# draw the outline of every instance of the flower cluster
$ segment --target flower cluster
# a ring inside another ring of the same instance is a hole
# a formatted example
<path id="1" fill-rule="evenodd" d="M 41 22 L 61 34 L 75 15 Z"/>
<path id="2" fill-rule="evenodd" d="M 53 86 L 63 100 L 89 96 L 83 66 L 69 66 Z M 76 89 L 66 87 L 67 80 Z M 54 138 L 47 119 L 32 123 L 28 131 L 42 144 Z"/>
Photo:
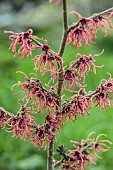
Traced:
<path id="1" fill-rule="evenodd" d="M 32 126 L 30 125 L 35 123 L 35 118 L 32 116 L 30 116 L 29 111 L 32 111 L 32 108 L 24 106 L 22 106 L 17 114 L 17 116 L 10 114 L 8 114 L 5 110 L 3 114 L 3 110 L 1 110 L 2 114 L 1 112 L 1 117 L 2 127 L 7 129 L 7 132 L 11 132 L 13 133 L 13 137 L 22 139 L 23 138 L 27 139 L 31 136 L 31 132 Z"/>
<path id="2" fill-rule="evenodd" d="M 36 123 L 36 119 L 37 120 L 34 116 L 29 115 L 35 113 L 32 108 L 24 106 L 21 106 L 20 110 L 18 111 L 17 115 L 13 115 L 10 113 L 9 113 L 2 108 L 0 108 L 0 127 L 5 128 L 7 132 L 11 132 L 13 133 L 13 137 L 22 139 L 23 138 L 26 140 L 28 140 L 38 147 L 38 149 L 45 147 L 46 141 L 50 142 L 56 139 L 55 134 L 56 130 L 61 130 L 62 121 L 60 115 L 56 120 L 56 113 L 48 114 L 46 116 L 44 124 L 40 126 L 40 125 Z"/>
<path id="3" fill-rule="evenodd" d="M 14 87 L 15 85 L 20 86 L 22 87 L 20 88 L 22 88 L 20 92 L 17 93 L 24 92 L 25 95 L 24 96 L 21 100 L 24 102 L 25 99 L 27 99 L 27 102 L 31 101 L 32 106 L 37 108 L 39 112 L 43 112 L 46 107 L 51 108 L 55 108 L 57 106 L 59 108 L 57 105 L 57 102 L 59 98 L 60 97 L 53 92 L 52 91 L 48 91 L 42 86 L 40 81 L 35 74 L 32 74 L 36 76 L 34 77 L 27 77 L 27 75 L 23 74 L 25 75 L 24 82 L 19 82 L 13 86 Z"/>
<path id="4" fill-rule="evenodd" d="M 68 154 L 64 154 L 63 152 L 62 156 L 64 157 L 61 162 L 61 164 L 62 170 L 85 170 L 87 163 L 90 164 L 95 165 L 95 159 L 98 158 L 102 158 L 96 154 L 100 152 L 105 152 L 109 150 L 111 148 L 106 144 L 113 144 L 108 140 L 99 140 L 100 137 L 103 136 L 107 137 L 105 136 L 107 135 L 103 134 L 98 135 L 96 139 L 90 137 L 91 135 L 95 133 L 96 132 L 92 132 L 92 134 L 91 132 L 86 140 L 83 140 L 83 138 L 80 142 L 72 141 L 71 142 L 73 145 L 75 149 L 71 150 L 68 150 Z"/>
<path id="5" fill-rule="evenodd" d="M 77 86 L 81 88 L 84 87 L 80 84 L 82 83 L 80 82 L 82 79 L 85 80 L 85 78 L 88 74 L 88 73 L 92 71 L 91 65 L 93 68 L 93 70 L 96 75 L 96 68 L 101 68 L 104 66 L 96 66 L 95 63 L 94 57 L 99 55 L 101 54 L 98 54 L 94 55 L 94 56 L 90 54 L 91 55 L 87 56 L 83 54 L 77 54 L 76 60 L 75 60 L 70 63 L 70 67 L 66 70 L 64 71 L 64 75 L 63 88 L 66 89 L 68 88 L 66 88 L 66 84 L 69 80 L 69 86 L 68 90 L 70 91 L 74 89 L 75 82 Z"/>
<path id="6" fill-rule="evenodd" d="M 63 108 L 62 113 L 63 116 L 65 116 L 66 114 L 67 118 L 68 119 L 72 119 L 70 120 L 75 119 L 76 119 L 76 116 L 81 114 L 84 118 L 87 112 L 88 114 L 89 112 L 94 104 L 93 105 L 92 99 L 93 98 L 86 95 L 84 95 L 83 89 L 80 89 L 77 95 L 73 96 L 70 100 L 69 102 L 65 102 L 62 107 Z"/>
<path id="7" fill-rule="evenodd" d="M 79 78 L 85 78 L 88 74 L 88 73 L 92 71 L 91 65 L 93 68 L 94 74 L 96 74 L 96 68 L 101 68 L 104 66 L 96 66 L 95 63 L 96 59 L 95 61 L 94 57 L 99 55 L 101 54 L 95 54 L 94 56 L 90 54 L 90 55 L 87 56 L 83 54 L 79 54 L 78 52 L 76 59 L 77 60 L 72 61 L 70 65 L 70 68 L 74 70 L 75 72 L 76 70 L 76 74 L 77 72 Z"/>
<path id="8" fill-rule="evenodd" d="M 68 121 L 68 119 L 72 120 L 76 118 L 76 116 L 81 114 L 81 115 L 85 117 L 86 114 L 90 112 L 91 109 L 94 105 L 99 107 L 100 109 L 104 110 L 108 108 L 109 107 L 113 106 L 113 102 L 112 98 L 113 92 L 113 78 L 110 77 L 108 80 L 103 80 L 106 81 L 102 84 L 101 82 L 100 84 L 94 92 L 92 92 L 86 93 L 83 88 L 80 89 L 76 95 L 72 97 L 67 101 L 64 102 L 64 104 L 62 104 L 62 114 L 64 117 L 65 115 Z"/>
<path id="9" fill-rule="evenodd" d="M 42 49 L 42 53 L 34 58 L 34 62 L 35 68 L 36 71 L 40 70 L 40 72 L 42 75 L 46 74 L 44 73 L 49 71 L 51 74 L 52 75 L 57 74 L 55 73 L 59 70 L 56 69 L 55 61 L 57 63 L 58 67 L 58 69 L 60 69 L 60 65 L 62 60 L 61 61 L 61 57 L 50 49 L 47 43 L 46 41 L 46 44 L 45 44 L 41 46 L 40 47 L 41 51 Z M 39 63 L 38 67 L 37 68 L 38 61 Z"/>
<path id="10" fill-rule="evenodd" d="M 59 55 L 52 51 L 48 45 L 48 42 L 45 40 L 41 39 L 36 36 L 32 35 L 34 30 L 30 29 L 28 31 L 20 33 L 15 33 L 11 31 L 5 31 L 5 33 L 12 34 L 9 37 L 9 38 L 12 42 L 10 46 L 10 48 L 16 57 L 17 53 L 20 58 L 27 58 L 29 55 L 32 56 L 32 51 L 35 49 L 39 49 L 43 52 L 39 55 L 37 55 L 34 59 L 34 63 L 35 69 L 37 72 L 40 68 L 40 73 L 43 74 L 44 74 L 49 71 L 52 75 L 56 74 L 57 70 L 58 71 L 56 68 L 58 65 L 58 69 L 60 69 L 60 65 L 62 61 L 61 57 Z M 44 42 L 44 44 L 41 44 L 41 43 L 37 41 L 37 39 Z M 55 61 L 57 64 L 57 66 L 56 67 Z M 19 48 L 17 51 L 17 47 Z M 38 64 L 39 62 L 39 66 Z"/>
<path id="11" fill-rule="evenodd" d="M 15 57 L 18 53 L 18 56 L 21 58 L 27 58 L 29 55 L 32 56 L 32 52 L 36 47 L 36 45 L 33 45 L 31 40 L 32 38 L 36 38 L 37 40 L 37 36 L 31 35 L 33 34 L 33 30 L 31 29 L 28 30 L 28 31 L 20 33 L 16 33 L 11 31 L 3 31 L 6 33 L 11 34 L 9 37 L 9 38 L 12 42 L 9 48 L 10 49 L 11 49 L 14 54 Z M 19 46 L 19 50 L 17 50 L 17 46 Z"/>
<path id="12" fill-rule="evenodd" d="M 106 14 L 101 15 L 93 17 L 85 18 L 83 17 L 78 13 L 74 11 L 70 12 L 73 14 L 76 14 L 79 18 L 80 19 L 78 23 L 74 26 L 73 24 L 72 27 L 70 27 L 69 33 L 67 39 L 67 44 L 70 44 L 71 43 L 76 46 L 76 49 L 78 49 L 83 45 L 81 44 L 85 44 L 87 47 L 89 44 L 89 42 L 94 43 L 96 42 L 91 41 L 96 38 L 97 31 L 100 27 L 101 28 L 105 35 L 105 37 L 108 33 L 106 29 L 105 25 L 109 26 L 112 30 L 113 28 L 111 21 L 111 16 L 112 18 L 113 14 L 112 12 L 107 14 L 109 16 L 105 16 Z"/>
<path id="13" fill-rule="evenodd" d="M 60 0 L 56 0 L 56 4 L 57 6 L 60 2 Z M 53 1 L 54 0 L 49 0 L 49 3 L 52 3 Z"/>
<path id="14" fill-rule="evenodd" d="M 49 142 L 50 142 L 56 139 L 56 135 L 55 134 L 56 130 L 60 130 L 61 132 L 61 128 L 62 122 L 60 117 L 58 118 L 56 118 L 56 114 L 54 113 L 50 114 L 47 114 L 46 116 L 44 125 L 40 126 L 37 126 L 35 130 L 35 132 L 33 129 L 32 135 L 30 141 L 31 142 L 40 149 L 40 148 L 44 148 L 45 146 L 46 141 Z"/>
<path id="15" fill-rule="evenodd" d="M 95 102 L 96 106 L 99 106 L 100 109 L 104 110 L 108 108 L 109 107 L 113 106 L 112 98 L 111 94 L 113 94 L 113 79 L 110 77 L 107 81 L 106 79 L 104 84 L 101 83 L 97 89 L 97 93 L 94 95 L 95 99 L 94 104 Z"/>

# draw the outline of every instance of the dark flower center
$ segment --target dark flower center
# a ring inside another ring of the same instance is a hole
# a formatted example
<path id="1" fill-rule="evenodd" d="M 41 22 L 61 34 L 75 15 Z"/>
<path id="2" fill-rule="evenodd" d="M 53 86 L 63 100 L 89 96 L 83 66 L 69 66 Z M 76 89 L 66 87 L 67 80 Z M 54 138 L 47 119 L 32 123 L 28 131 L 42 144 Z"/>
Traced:
<path id="1" fill-rule="evenodd" d="M 24 33 L 24 37 L 22 38 L 27 39 L 29 38 L 29 34 L 30 33 L 26 32 Z"/>
<path id="2" fill-rule="evenodd" d="M 112 83 L 107 83 L 107 87 L 111 87 L 112 85 Z"/>
<path id="3" fill-rule="evenodd" d="M 43 45 L 42 51 L 43 50 L 46 54 L 48 51 L 49 47 L 47 45 Z"/>
<path id="4" fill-rule="evenodd" d="M 80 29 L 78 29 L 74 31 L 74 34 L 82 34 L 82 30 Z"/>

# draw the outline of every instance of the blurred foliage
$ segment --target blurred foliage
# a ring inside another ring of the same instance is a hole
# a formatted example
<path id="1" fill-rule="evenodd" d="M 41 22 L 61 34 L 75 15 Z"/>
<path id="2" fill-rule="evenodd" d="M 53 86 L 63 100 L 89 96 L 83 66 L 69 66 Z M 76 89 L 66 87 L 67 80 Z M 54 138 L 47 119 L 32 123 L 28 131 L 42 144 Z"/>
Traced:
<path id="1" fill-rule="evenodd" d="M 33 69 L 33 62 L 31 61 L 34 57 L 30 57 L 26 59 L 13 58 L 13 53 L 7 49 L 9 48 L 10 42 L 8 39 L 8 35 L 4 35 L 2 29 L 0 32 L 0 94 L 0 106 L 4 107 L 8 111 L 15 113 L 19 110 L 19 106 L 17 103 L 18 98 L 20 98 L 21 94 L 13 96 L 13 92 L 11 90 L 11 86 L 19 81 L 23 80 L 23 76 L 15 73 L 20 70 L 28 74 L 31 72 L 35 72 Z M 15 139 L 11 137 L 11 133 L 7 133 L 1 130 L 0 131 L 0 169 L 3 170 L 46 170 L 46 152 L 42 148 L 40 151 L 30 143 L 28 141 L 24 141 L 19 139 Z M 108 110 L 104 111 L 100 111 L 98 108 L 94 107 L 89 115 L 88 115 L 84 119 L 81 115 L 73 125 L 69 122 L 64 124 L 63 128 L 62 133 L 57 132 L 57 140 L 55 143 L 55 148 L 63 144 L 70 149 L 72 147 L 69 142 L 71 140 L 80 140 L 87 137 L 90 132 L 94 131 L 98 134 L 102 133 L 106 133 L 109 140 L 113 142 L 113 134 L 112 136 L 113 128 L 112 124 L 113 120 L 113 108 L 109 108 Z M 96 75 L 90 73 L 86 80 L 87 87 L 86 88 L 87 91 L 95 90 L 96 86 L 100 83 L 101 79 L 109 78 L 108 72 L 113 76 L 113 47 L 112 49 L 113 41 L 113 32 L 106 37 L 105 38 L 102 32 L 103 31 L 99 31 L 97 36 L 96 45 L 91 44 L 89 47 L 83 46 L 78 52 L 86 55 L 90 54 L 95 55 L 93 54 L 98 54 L 102 51 L 103 47 L 105 51 L 101 56 L 96 57 L 96 65 L 104 65 L 103 69 L 98 69 Z M 58 51 L 58 48 L 61 36 L 62 31 L 61 30 L 61 26 L 53 26 L 55 27 L 44 30 L 44 32 L 39 32 L 38 33 L 36 29 L 34 33 L 40 37 L 47 39 L 51 47 L 54 51 Z M 113 147 L 111 145 L 111 150 L 108 152 L 100 155 L 104 158 L 97 161 L 97 165 L 93 167 L 88 167 L 87 170 L 105 170 L 107 169 L 112 170 L 113 165 L 112 156 L 113 151 Z M 65 52 L 64 57 L 65 63 L 63 64 L 69 66 L 70 60 L 71 62 L 75 58 L 78 51 L 75 50 L 75 47 L 68 45 Z M 43 81 L 43 84 L 47 83 L 49 79 L 49 75 L 47 74 L 43 77 L 37 73 L 38 77 Z M 33 52 L 33 56 L 37 55 L 37 51 Z M 66 99 L 70 95 L 66 91 Z M 55 157 L 60 159 L 58 155 L 55 154 Z M 43 118 L 43 115 L 40 116 Z"/>

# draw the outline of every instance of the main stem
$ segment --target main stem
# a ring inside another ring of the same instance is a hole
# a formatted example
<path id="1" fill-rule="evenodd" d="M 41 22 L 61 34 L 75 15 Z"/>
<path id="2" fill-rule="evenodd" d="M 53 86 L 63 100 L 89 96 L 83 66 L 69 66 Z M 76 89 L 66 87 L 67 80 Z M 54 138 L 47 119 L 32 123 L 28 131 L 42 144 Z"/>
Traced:
<path id="1" fill-rule="evenodd" d="M 63 34 L 59 50 L 59 54 L 62 59 L 63 57 L 63 56 L 66 44 L 66 41 L 68 33 L 68 29 L 67 14 L 67 0 L 62 0 L 63 12 Z M 63 82 L 63 59 L 60 66 L 59 74 L 58 83 L 57 94 L 61 97 L 62 86 Z M 59 107 L 61 104 L 61 98 L 59 101 Z"/>
<path id="2" fill-rule="evenodd" d="M 62 57 L 64 53 L 66 42 L 67 37 L 68 33 L 68 29 L 67 16 L 67 0 L 62 0 L 63 14 L 63 34 L 59 50 L 59 55 L 62 59 Z M 60 108 L 61 104 L 61 95 L 63 80 L 63 62 L 61 62 L 59 71 L 59 75 L 58 82 L 57 93 L 60 97 L 60 98 L 57 104 Z M 54 169 L 53 162 L 54 156 L 53 158 L 54 147 L 54 143 L 52 140 L 49 144 L 48 149 L 48 166 L 47 170 L 52 170 Z"/>

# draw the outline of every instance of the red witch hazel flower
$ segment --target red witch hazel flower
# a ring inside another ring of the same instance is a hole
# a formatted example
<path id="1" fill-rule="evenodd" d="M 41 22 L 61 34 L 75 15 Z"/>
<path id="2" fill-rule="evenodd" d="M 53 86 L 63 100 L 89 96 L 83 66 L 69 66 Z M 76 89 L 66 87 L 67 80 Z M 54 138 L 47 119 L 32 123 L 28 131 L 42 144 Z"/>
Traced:
<path id="1" fill-rule="evenodd" d="M 30 77 L 30 78 L 26 75 L 23 73 L 25 75 L 24 82 L 19 82 L 13 86 L 14 87 L 15 85 L 20 86 L 22 87 L 21 91 L 17 93 L 19 93 L 24 92 L 25 94 L 23 98 L 21 99 L 24 103 L 24 101 L 26 98 L 29 103 L 31 101 L 32 102 L 32 106 L 37 108 L 39 112 L 41 112 L 45 109 L 47 108 L 45 107 L 51 108 L 51 109 L 56 107 L 57 106 L 59 108 L 57 105 L 57 101 L 59 98 L 60 97 L 53 92 L 51 91 L 47 91 L 44 87 L 43 88 L 40 81 L 35 74 L 34 75 L 33 73 L 34 77 Z"/>
<path id="2" fill-rule="evenodd" d="M 98 56 L 103 53 L 103 51 L 99 54 L 97 54 L 93 56 L 91 54 L 88 56 L 87 56 L 83 54 L 77 54 L 76 60 L 75 60 L 70 63 L 70 67 L 66 70 L 64 71 L 63 76 L 64 74 L 63 88 L 69 91 L 73 91 L 75 83 L 79 88 L 83 88 L 83 85 L 81 85 L 85 82 L 80 80 L 83 80 L 81 79 L 85 80 L 85 78 L 88 74 L 88 73 L 92 71 L 92 68 L 90 67 L 93 67 L 93 70 L 96 75 L 96 68 L 101 68 L 104 66 L 96 66 L 95 63 L 94 57 L 97 56 Z M 68 81 L 69 82 L 69 86 L 70 87 L 66 88 L 67 84 Z"/>
<path id="3" fill-rule="evenodd" d="M 60 2 L 60 0 L 56 0 L 56 4 L 57 6 Z M 49 0 L 49 3 L 52 3 L 53 1 L 54 0 Z"/>
<path id="4" fill-rule="evenodd" d="M 84 18 L 78 13 L 74 11 L 70 12 L 73 14 L 73 13 L 77 14 L 77 15 L 80 19 L 80 20 L 76 26 L 71 29 L 68 35 L 67 40 L 67 44 L 70 44 L 71 43 L 76 46 L 77 50 L 78 49 L 83 45 L 81 44 L 84 44 L 88 46 L 89 44 L 89 40 L 92 43 L 96 43 L 92 41 L 92 38 L 96 38 L 96 34 L 94 30 L 95 29 L 90 28 L 88 24 L 92 21 L 88 18 Z"/>
<path id="5" fill-rule="evenodd" d="M 13 54 L 14 52 L 14 56 L 16 56 L 18 54 L 20 58 L 26 58 L 30 55 L 31 57 L 32 53 L 32 49 L 33 50 L 37 47 L 34 45 L 32 45 L 32 43 L 30 39 L 32 38 L 36 38 L 37 40 L 37 36 L 31 35 L 33 34 L 33 30 L 31 29 L 28 30 L 28 31 L 20 33 L 15 33 L 11 31 L 4 31 L 5 33 L 10 34 L 11 34 L 9 37 L 9 38 L 12 42 L 12 43 L 9 48 L 10 49 L 12 49 Z M 20 47 L 18 51 L 17 50 L 17 46 L 19 46 Z"/>
<path id="6" fill-rule="evenodd" d="M 64 71 L 64 76 L 63 85 L 63 89 L 65 89 L 71 92 L 72 90 L 73 92 L 75 84 L 79 87 L 83 87 L 82 86 L 78 81 L 78 76 L 74 71 L 73 73 L 73 69 L 68 69 Z M 67 89 L 67 83 L 69 80 L 69 86 Z"/>
<path id="7" fill-rule="evenodd" d="M 95 42 L 92 42 L 92 38 L 90 34 L 87 32 L 85 32 L 81 29 L 83 28 L 77 28 L 77 27 L 73 29 L 69 32 L 67 39 L 67 43 L 66 41 L 67 44 L 73 43 L 71 44 L 75 45 L 77 50 L 83 45 L 81 44 L 84 44 L 88 46 L 89 45 L 89 41 L 93 43 Z"/>
<path id="8" fill-rule="evenodd" d="M 46 142 L 50 142 L 54 140 L 56 140 L 56 130 L 60 130 L 61 132 L 61 127 L 63 123 L 62 121 L 62 117 L 60 116 L 56 117 L 57 112 L 51 113 L 53 114 L 48 113 L 45 118 L 45 121 L 43 125 L 38 125 L 36 122 L 37 118 L 34 117 L 29 114 L 34 114 L 37 112 L 34 112 L 33 108 L 29 107 L 26 107 L 26 105 L 23 106 L 22 105 L 20 109 L 17 114 L 18 115 L 13 115 L 13 114 L 8 112 L 2 108 L 0 108 L 0 127 L 5 128 L 7 132 L 11 132 L 13 133 L 13 137 L 22 139 L 23 138 L 26 140 L 28 140 L 38 147 L 38 149 L 42 148 L 46 146 Z"/>
<path id="9" fill-rule="evenodd" d="M 107 14 L 108 16 L 103 15 L 93 18 L 92 19 L 92 24 L 97 31 L 100 27 L 104 33 L 105 37 L 108 33 L 108 31 L 106 29 L 106 24 L 109 28 L 110 26 L 110 29 L 113 29 L 113 24 L 112 26 L 111 18 L 113 17 L 113 13 L 112 11 L 109 15 L 109 13 Z"/>
<path id="10" fill-rule="evenodd" d="M 104 16 L 107 14 L 101 15 L 97 17 L 96 16 L 94 17 L 85 18 L 83 17 L 78 13 L 74 11 L 72 11 L 71 14 L 76 14 L 79 18 L 80 19 L 78 23 L 74 27 L 73 24 L 70 28 L 69 33 L 67 39 L 67 44 L 70 44 L 71 43 L 76 46 L 77 50 L 78 49 L 83 45 L 81 44 L 85 44 L 87 47 L 89 44 L 89 42 L 94 43 L 96 43 L 92 41 L 93 37 L 94 39 L 96 38 L 96 34 L 98 29 L 101 28 L 105 34 L 105 37 L 108 33 L 106 29 L 105 25 L 109 26 L 112 30 L 113 28 L 112 24 L 110 20 L 113 15 L 112 13 L 108 14 L 110 15 L 106 17 Z"/>
<path id="11" fill-rule="evenodd" d="M 3 117 L 2 118 L 4 126 L 5 128 L 6 126 L 6 131 L 9 132 L 13 132 L 13 137 L 22 139 L 23 138 L 28 139 L 31 135 L 31 128 L 32 130 L 31 124 L 34 124 L 35 120 L 35 118 L 29 115 L 29 111 L 33 110 L 31 109 L 33 108 L 27 108 L 26 106 L 22 106 L 18 113 L 17 112 L 17 116 L 13 115 L 8 115 L 10 114 L 6 113 L 5 121 Z M 3 115 L 4 117 L 4 114 Z"/>
<path id="12" fill-rule="evenodd" d="M 76 116 L 79 115 L 83 115 L 81 116 L 85 117 L 87 113 L 88 115 L 91 109 L 94 104 L 93 105 L 92 97 L 90 97 L 86 95 L 84 95 L 84 93 L 83 89 L 80 89 L 77 95 L 76 95 L 71 98 L 70 97 L 70 101 L 67 101 L 63 104 L 62 109 L 62 115 L 65 116 L 66 116 L 67 120 L 70 119 L 70 120 L 74 120 L 75 119 L 76 121 Z"/>
<path id="13" fill-rule="evenodd" d="M 61 130 L 61 127 L 62 123 L 61 119 L 56 119 L 56 114 L 54 113 L 52 114 L 47 114 L 45 119 L 45 123 L 41 126 L 38 125 L 35 130 L 35 132 L 33 129 L 32 135 L 30 141 L 31 142 L 36 146 L 39 148 L 37 149 L 44 148 L 46 144 L 46 141 L 50 142 L 56 139 L 55 131 L 58 130 L 62 131 Z"/>
<path id="14" fill-rule="evenodd" d="M 102 158 L 96 154 L 99 152 L 105 152 L 109 150 L 111 148 L 106 144 L 113 144 L 108 140 L 99 140 L 100 137 L 103 136 L 107 137 L 105 136 L 107 135 L 103 134 L 98 135 L 96 139 L 89 137 L 93 134 L 95 134 L 95 132 L 92 132 L 92 134 L 91 132 L 86 140 L 83 140 L 83 139 L 79 142 L 75 141 L 71 141 L 75 149 L 71 150 L 68 150 L 68 153 L 60 152 L 60 156 L 61 154 L 63 157 L 61 164 L 62 170 L 85 170 L 87 163 L 90 164 L 94 165 L 96 164 L 95 162 L 96 158 Z"/>
<path id="15" fill-rule="evenodd" d="M 93 68 L 93 70 L 96 75 L 96 68 L 102 68 L 103 66 L 104 65 L 100 66 L 96 66 L 95 64 L 95 60 L 94 57 L 97 56 L 101 55 L 102 54 L 104 50 L 99 54 L 95 54 L 94 56 L 90 54 L 90 55 L 87 56 L 83 54 L 79 54 L 78 52 L 76 59 L 77 60 L 72 61 L 70 65 L 70 68 L 73 69 L 74 73 L 75 71 L 78 76 L 80 80 L 82 77 L 84 80 L 85 78 L 88 74 L 88 73 L 92 71 L 91 65 Z"/>
<path id="16" fill-rule="evenodd" d="M 56 74 L 56 73 L 58 70 L 56 69 L 55 62 L 57 63 L 59 69 L 60 69 L 60 64 L 62 60 L 60 56 L 51 50 L 48 45 L 47 40 L 45 44 L 46 45 L 43 45 L 39 47 L 42 51 L 42 54 L 39 55 L 34 58 L 35 71 L 36 70 L 37 72 L 40 68 L 40 73 L 43 75 L 47 72 L 49 71 L 51 74 L 52 75 Z M 37 67 L 38 62 L 40 62 L 38 66 Z"/>
<path id="17" fill-rule="evenodd" d="M 111 77 L 110 75 L 110 79 L 109 77 L 108 82 L 106 79 L 104 84 L 101 83 L 97 89 L 97 93 L 92 97 L 95 97 L 95 101 L 93 102 L 97 105 L 95 106 L 99 106 L 100 109 L 104 110 L 108 108 L 109 107 L 113 106 L 112 98 L 111 94 L 113 94 L 113 79 Z"/>

